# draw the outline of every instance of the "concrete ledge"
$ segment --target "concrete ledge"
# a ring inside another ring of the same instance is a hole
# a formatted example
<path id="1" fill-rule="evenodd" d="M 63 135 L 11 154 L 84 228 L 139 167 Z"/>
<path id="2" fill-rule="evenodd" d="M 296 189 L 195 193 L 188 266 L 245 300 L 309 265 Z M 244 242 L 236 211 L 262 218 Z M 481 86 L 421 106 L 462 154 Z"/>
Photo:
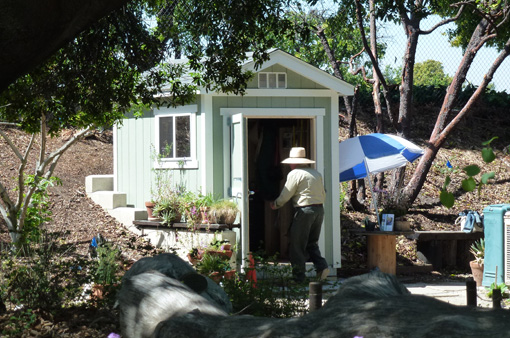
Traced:
<path id="1" fill-rule="evenodd" d="M 147 220 L 147 210 L 144 208 L 122 207 L 117 208 L 108 210 L 108 213 L 118 221 L 121 223 L 131 231 L 141 235 L 141 231 L 140 231 L 133 225 L 133 221 L 142 220 Z"/>
<path id="2" fill-rule="evenodd" d="M 232 244 L 236 244 L 236 233 L 231 230 L 221 230 L 216 232 L 200 231 L 189 231 L 186 229 L 177 229 L 160 226 L 162 227 L 148 229 L 144 229 L 143 238 L 156 247 L 164 250 L 167 252 L 174 252 L 185 261 L 188 261 L 187 254 L 191 248 L 207 245 L 212 242 L 216 235 L 216 240 L 227 240 Z M 236 266 L 237 259 L 234 254 L 229 261 L 232 267 Z"/>
<path id="3" fill-rule="evenodd" d="M 120 207 L 126 207 L 127 195 L 126 193 L 109 191 L 96 191 L 98 192 L 89 193 L 88 195 L 93 201 L 101 206 L 106 209 L 114 209 Z"/>
<path id="4" fill-rule="evenodd" d="M 98 191 L 113 191 L 114 185 L 114 179 L 113 175 L 90 175 L 85 178 L 85 183 L 86 193 L 92 193 Z"/>

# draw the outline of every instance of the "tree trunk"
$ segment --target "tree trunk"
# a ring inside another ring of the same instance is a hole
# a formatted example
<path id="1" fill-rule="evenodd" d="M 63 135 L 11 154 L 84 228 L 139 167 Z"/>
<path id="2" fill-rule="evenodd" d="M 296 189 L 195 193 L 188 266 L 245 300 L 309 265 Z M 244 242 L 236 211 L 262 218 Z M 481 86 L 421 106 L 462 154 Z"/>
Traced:
<path id="1" fill-rule="evenodd" d="M 482 82 L 470 98 L 466 104 L 453 118 L 449 119 L 448 118 L 460 93 L 467 74 L 478 51 L 484 44 L 487 40 L 487 31 L 488 23 L 486 20 L 482 20 L 474 31 L 463 58 L 454 77 L 448 89 L 426 149 L 413 175 L 404 190 L 403 196 L 403 200 L 407 205 L 411 205 L 417 197 L 424 183 L 430 168 L 439 150 L 452 130 L 457 126 L 485 90 L 492 79 L 494 74 L 501 64 L 510 54 L 510 39 L 507 41 L 503 50 L 494 62 L 485 76 Z"/>

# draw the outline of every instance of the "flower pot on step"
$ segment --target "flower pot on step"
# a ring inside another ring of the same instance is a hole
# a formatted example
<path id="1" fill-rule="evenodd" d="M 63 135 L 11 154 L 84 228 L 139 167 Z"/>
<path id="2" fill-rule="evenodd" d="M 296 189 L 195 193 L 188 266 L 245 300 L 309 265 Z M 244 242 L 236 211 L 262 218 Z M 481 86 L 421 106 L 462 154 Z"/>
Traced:
<path id="1" fill-rule="evenodd" d="M 473 260 L 475 261 L 470 261 L 470 265 L 473 277 L 474 281 L 475 280 L 477 287 L 482 286 L 483 276 L 484 265 L 482 263 L 481 265 L 477 263 L 477 261 Z"/>

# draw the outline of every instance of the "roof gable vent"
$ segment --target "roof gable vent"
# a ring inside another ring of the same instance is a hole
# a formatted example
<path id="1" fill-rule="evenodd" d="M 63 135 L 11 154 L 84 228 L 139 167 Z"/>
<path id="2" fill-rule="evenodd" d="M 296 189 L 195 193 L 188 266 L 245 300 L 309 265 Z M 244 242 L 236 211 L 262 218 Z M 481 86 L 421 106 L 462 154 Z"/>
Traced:
<path id="1" fill-rule="evenodd" d="M 258 73 L 258 80 L 259 88 L 286 88 L 287 82 L 286 73 L 278 72 L 260 72 L 262 73 Z"/>

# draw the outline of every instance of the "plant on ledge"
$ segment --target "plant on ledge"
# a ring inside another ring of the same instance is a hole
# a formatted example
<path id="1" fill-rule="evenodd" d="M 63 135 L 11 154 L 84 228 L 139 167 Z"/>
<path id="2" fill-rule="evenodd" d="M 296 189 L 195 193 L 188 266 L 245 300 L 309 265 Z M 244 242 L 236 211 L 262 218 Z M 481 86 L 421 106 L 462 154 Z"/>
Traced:
<path id="1" fill-rule="evenodd" d="M 214 202 L 211 206 L 209 212 L 212 220 L 214 220 L 214 223 L 221 224 L 226 224 L 230 225 L 234 223 L 239 211 L 238 207 L 236 203 L 227 199 L 221 199 Z"/>
<path id="2" fill-rule="evenodd" d="M 170 225 L 171 223 L 180 222 L 182 215 L 182 201 L 178 193 L 174 191 L 171 191 L 165 196 L 160 200 L 156 202 L 153 211 L 154 215 L 162 218 L 165 224 Z"/>

